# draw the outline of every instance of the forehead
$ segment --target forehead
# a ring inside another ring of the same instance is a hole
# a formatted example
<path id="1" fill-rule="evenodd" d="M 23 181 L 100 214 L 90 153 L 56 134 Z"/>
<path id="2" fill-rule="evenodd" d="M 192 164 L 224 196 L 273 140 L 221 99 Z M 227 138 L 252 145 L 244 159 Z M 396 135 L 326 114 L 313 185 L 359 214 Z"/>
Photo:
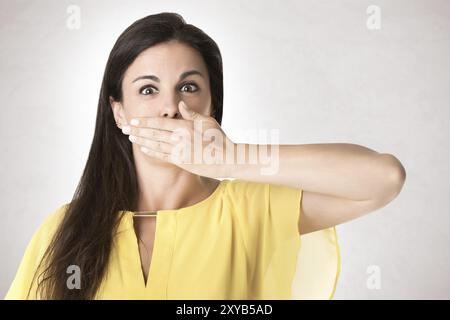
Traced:
<path id="1" fill-rule="evenodd" d="M 186 44 L 171 40 L 171 41 L 157 44 L 141 52 L 125 72 L 124 79 L 129 79 L 133 77 L 141 76 L 147 74 L 151 74 L 155 75 L 161 79 L 161 81 L 177 81 L 180 74 L 185 71 L 195 69 L 201 72 L 206 78 L 208 75 L 206 66 L 199 52 Z"/>

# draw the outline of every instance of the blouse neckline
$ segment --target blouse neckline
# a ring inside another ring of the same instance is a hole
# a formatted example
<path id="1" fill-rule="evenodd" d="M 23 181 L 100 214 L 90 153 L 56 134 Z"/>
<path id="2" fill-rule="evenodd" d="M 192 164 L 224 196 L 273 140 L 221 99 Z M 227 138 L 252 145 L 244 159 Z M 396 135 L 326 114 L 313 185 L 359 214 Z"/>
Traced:
<path id="1" fill-rule="evenodd" d="M 134 230 L 134 220 L 133 216 L 134 212 L 129 210 L 123 210 L 121 222 L 118 227 L 118 233 L 124 231 L 123 235 L 131 254 L 130 258 L 133 264 L 133 269 L 139 276 L 132 281 L 138 283 L 140 288 L 145 291 L 160 288 L 165 288 L 164 282 L 168 280 L 168 270 L 170 270 L 170 263 L 168 259 L 173 253 L 176 230 L 176 221 L 174 218 L 183 213 L 191 213 L 204 206 L 215 201 L 222 194 L 222 190 L 229 180 L 221 180 L 218 184 L 213 192 L 206 198 L 190 206 L 174 209 L 156 210 L 156 217 L 155 236 L 153 245 L 152 256 L 148 271 L 147 281 L 145 281 L 140 265 L 141 261 L 138 244 L 137 237 Z M 165 295 L 165 292 L 160 292 L 154 295 Z"/>
<path id="2" fill-rule="evenodd" d="M 185 214 L 201 208 L 208 204 L 212 202 L 221 195 L 225 185 L 231 180 L 225 179 L 221 180 L 216 188 L 209 196 L 202 200 L 192 205 L 176 209 L 167 209 L 155 210 L 156 216 L 167 215 L 174 215 Z M 133 216 L 135 212 L 130 210 L 122 210 L 123 215 L 127 218 L 125 219 L 126 227 L 133 227 Z"/>

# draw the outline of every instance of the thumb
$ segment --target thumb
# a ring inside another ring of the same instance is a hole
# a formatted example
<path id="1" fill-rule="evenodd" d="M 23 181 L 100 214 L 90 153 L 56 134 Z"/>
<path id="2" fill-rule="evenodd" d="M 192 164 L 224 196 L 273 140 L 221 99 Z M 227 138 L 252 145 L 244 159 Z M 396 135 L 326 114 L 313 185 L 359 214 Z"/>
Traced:
<path id="1" fill-rule="evenodd" d="M 180 101 L 179 104 L 179 109 L 181 114 L 184 119 L 189 120 L 193 120 L 201 117 L 201 115 L 188 107 L 186 103 L 184 101 Z"/>

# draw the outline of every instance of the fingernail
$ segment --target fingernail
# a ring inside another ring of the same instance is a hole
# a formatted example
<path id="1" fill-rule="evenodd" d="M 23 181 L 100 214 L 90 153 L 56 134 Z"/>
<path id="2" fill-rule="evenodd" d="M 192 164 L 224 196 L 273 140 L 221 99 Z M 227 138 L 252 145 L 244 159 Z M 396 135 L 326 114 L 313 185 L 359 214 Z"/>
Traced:
<path id="1" fill-rule="evenodd" d="M 132 119 L 130 122 L 131 125 L 136 125 L 134 126 L 139 125 L 139 120 L 137 119 Z"/>
<path id="2" fill-rule="evenodd" d="M 145 153 L 149 152 L 147 151 L 149 150 L 145 147 L 141 147 L 141 151 Z"/>
<path id="3" fill-rule="evenodd" d="M 126 134 L 130 133 L 131 129 L 129 126 L 125 126 L 122 128 L 122 132 L 125 134 Z"/>
<path id="4" fill-rule="evenodd" d="M 130 135 L 129 138 L 130 141 L 135 142 L 137 141 L 135 140 L 137 140 L 135 136 Z"/>

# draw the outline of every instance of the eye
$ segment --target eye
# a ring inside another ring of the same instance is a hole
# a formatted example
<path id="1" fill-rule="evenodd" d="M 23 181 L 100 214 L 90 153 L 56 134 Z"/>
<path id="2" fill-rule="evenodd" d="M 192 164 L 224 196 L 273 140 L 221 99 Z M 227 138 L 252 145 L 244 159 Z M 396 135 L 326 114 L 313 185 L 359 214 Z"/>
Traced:
<path id="1" fill-rule="evenodd" d="M 181 91 L 188 92 L 192 92 L 190 93 L 198 91 L 198 86 L 194 83 L 186 83 L 182 85 L 181 90 Z M 183 90 L 183 88 L 192 88 L 188 90 L 189 91 Z M 194 90 L 191 89 L 194 88 Z"/>
<path id="2" fill-rule="evenodd" d="M 151 86 L 145 86 L 143 87 L 139 90 L 139 92 L 140 94 L 145 95 L 149 95 L 154 93 L 154 90 L 158 91 L 157 90 L 155 87 Z"/>

